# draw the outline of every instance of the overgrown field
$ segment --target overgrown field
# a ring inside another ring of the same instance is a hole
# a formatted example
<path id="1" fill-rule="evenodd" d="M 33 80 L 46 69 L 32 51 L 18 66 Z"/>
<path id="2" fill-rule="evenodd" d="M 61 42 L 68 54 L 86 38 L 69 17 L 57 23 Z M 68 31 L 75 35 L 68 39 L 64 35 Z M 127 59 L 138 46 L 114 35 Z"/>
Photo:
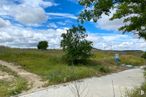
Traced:
<path id="1" fill-rule="evenodd" d="M 9 69 L 8 68 L 1 65 L 0 66 L 0 70 L 1 74 L 0 75 L 6 76 L 6 75 L 9 77 L 5 78 L 1 78 L 0 81 L 0 97 L 9 97 L 13 95 L 16 95 L 22 92 L 22 91 L 27 89 L 27 83 L 24 79 L 20 77 L 14 72 Z"/>
<path id="2" fill-rule="evenodd" d="M 94 50 L 93 53 L 92 51 L 93 55 L 89 61 L 84 65 L 83 64 L 79 64 L 75 66 L 71 66 L 71 65 L 66 63 L 64 59 L 61 57 L 64 55 L 63 51 L 59 50 L 49 50 L 45 51 L 32 49 L 16 49 L 1 47 L 0 50 L 0 60 L 3 60 L 15 63 L 20 65 L 26 70 L 39 75 L 45 80 L 48 80 L 49 84 L 55 84 L 70 81 L 87 77 L 95 76 L 99 76 L 105 74 L 122 70 L 124 68 L 120 68 L 122 67 L 116 65 L 114 61 L 114 52 L 110 51 L 106 51 Z M 142 53 L 143 52 L 138 51 L 132 52 L 119 52 L 121 57 L 121 64 L 126 64 L 137 65 L 141 65 L 145 64 L 145 60 L 140 57 Z"/>

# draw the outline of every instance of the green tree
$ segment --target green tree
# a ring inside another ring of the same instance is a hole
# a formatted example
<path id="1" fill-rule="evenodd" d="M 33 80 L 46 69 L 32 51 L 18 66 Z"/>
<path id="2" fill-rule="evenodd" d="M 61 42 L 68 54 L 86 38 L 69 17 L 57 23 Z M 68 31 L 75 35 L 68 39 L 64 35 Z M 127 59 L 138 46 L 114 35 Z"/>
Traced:
<path id="1" fill-rule="evenodd" d="M 65 55 L 68 62 L 72 64 L 77 64 L 79 62 L 83 62 L 87 60 L 91 54 L 92 46 L 92 42 L 87 40 L 86 41 L 87 34 L 85 33 L 86 31 L 84 27 L 80 26 L 73 26 L 71 29 L 67 30 L 67 33 L 63 33 L 62 36 L 63 39 L 61 41 L 61 46 L 65 52 Z"/>
<path id="2" fill-rule="evenodd" d="M 37 49 L 46 50 L 48 46 L 48 42 L 46 41 L 40 41 L 37 46 L 39 48 Z"/>
<path id="3" fill-rule="evenodd" d="M 83 6 L 85 6 L 85 9 L 80 13 L 79 20 L 83 23 L 84 21 L 88 21 L 93 20 L 95 22 L 97 22 L 98 19 L 102 17 L 101 16 L 103 13 L 107 15 L 109 15 L 111 11 L 111 9 L 116 9 L 116 11 L 113 15 L 111 19 L 111 20 L 124 18 L 124 21 L 122 21 L 126 24 L 118 29 L 124 32 L 132 32 L 137 34 L 141 37 L 145 39 L 146 39 L 146 0 L 80 0 L 79 3 Z"/>

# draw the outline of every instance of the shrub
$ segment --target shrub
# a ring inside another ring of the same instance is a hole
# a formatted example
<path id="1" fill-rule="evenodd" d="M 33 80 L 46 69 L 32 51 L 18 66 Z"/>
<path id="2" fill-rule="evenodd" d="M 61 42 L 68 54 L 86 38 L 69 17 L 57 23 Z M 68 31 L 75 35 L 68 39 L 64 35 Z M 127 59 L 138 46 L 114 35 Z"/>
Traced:
<path id="1" fill-rule="evenodd" d="M 100 72 L 105 73 L 110 73 L 112 71 L 107 67 L 103 66 L 102 65 L 99 69 Z"/>

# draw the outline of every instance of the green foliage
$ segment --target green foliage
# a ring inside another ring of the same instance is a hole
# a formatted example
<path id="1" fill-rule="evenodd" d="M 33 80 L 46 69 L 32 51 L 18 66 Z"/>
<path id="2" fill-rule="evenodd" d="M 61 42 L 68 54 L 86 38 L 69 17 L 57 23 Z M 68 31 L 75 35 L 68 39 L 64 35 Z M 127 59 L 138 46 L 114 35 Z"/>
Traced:
<path id="1" fill-rule="evenodd" d="M 85 39 L 87 36 L 87 34 L 85 34 L 85 30 L 86 32 L 85 28 L 84 28 L 81 26 L 76 26 L 78 27 L 72 26 L 74 27 L 68 30 L 67 29 L 67 33 L 63 33 L 62 36 L 63 38 L 61 42 L 61 46 L 65 52 L 66 55 L 65 55 L 68 62 L 70 63 L 77 64 L 79 61 L 79 63 L 87 60 L 91 54 L 92 46 L 92 42 Z"/>
<path id="2" fill-rule="evenodd" d="M 141 58 L 141 56 L 137 57 L 138 56 L 128 55 L 121 55 L 121 63 L 127 64 L 138 65 L 142 65 L 143 64 L 144 66 L 145 62 L 145 59 Z"/>
<path id="3" fill-rule="evenodd" d="M 103 14 L 109 15 L 109 14 L 111 11 L 111 9 L 116 9 L 116 11 L 111 19 L 111 20 L 124 18 L 124 21 L 122 21 L 126 24 L 118 29 L 124 32 L 138 32 L 138 35 L 143 38 L 146 39 L 146 7 L 146 1 L 144 0 L 80 0 L 79 4 L 80 3 L 83 6 L 85 6 L 85 8 L 81 13 L 79 17 L 79 20 L 83 23 L 85 21 L 95 20 L 93 21 L 96 22 L 97 22 L 98 19 L 102 17 L 100 16 Z"/>
<path id="4" fill-rule="evenodd" d="M 37 46 L 39 48 L 37 49 L 46 50 L 48 46 L 48 42 L 46 41 L 40 41 Z"/>
<path id="5" fill-rule="evenodd" d="M 100 72 L 106 73 L 110 73 L 111 72 L 110 68 L 103 66 L 102 65 L 99 69 Z"/>
<path id="6" fill-rule="evenodd" d="M 146 59 L 146 53 L 145 51 L 141 57 L 145 59 Z"/>

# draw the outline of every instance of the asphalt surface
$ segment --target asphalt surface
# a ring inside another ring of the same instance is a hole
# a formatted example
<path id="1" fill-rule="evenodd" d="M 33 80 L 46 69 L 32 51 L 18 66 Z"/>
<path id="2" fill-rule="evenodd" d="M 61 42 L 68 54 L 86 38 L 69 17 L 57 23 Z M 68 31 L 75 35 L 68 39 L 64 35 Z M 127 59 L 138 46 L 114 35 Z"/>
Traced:
<path id="1" fill-rule="evenodd" d="M 143 69 L 137 68 L 138 69 L 133 69 L 127 70 L 117 73 L 115 73 L 108 75 L 100 77 L 96 77 L 84 79 L 79 81 L 73 82 L 68 83 L 54 86 L 51 86 L 41 90 L 36 91 L 32 93 L 19 96 L 20 97 L 120 97 L 123 95 L 125 95 L 125 91 L 128 90 L 132 89 L 141 85 L 144 81 Z M 79 95 L 81 96 L 76 96 Z"/>

